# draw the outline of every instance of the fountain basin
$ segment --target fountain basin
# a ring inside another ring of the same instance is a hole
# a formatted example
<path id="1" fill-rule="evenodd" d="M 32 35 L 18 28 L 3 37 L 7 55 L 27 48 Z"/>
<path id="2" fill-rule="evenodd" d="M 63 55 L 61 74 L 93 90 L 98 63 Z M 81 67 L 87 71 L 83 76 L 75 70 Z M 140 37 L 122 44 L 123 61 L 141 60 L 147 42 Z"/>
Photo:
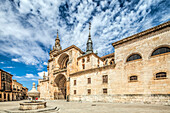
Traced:
<path id="1" fill-rule="evenodd" d="M 26 102 L 20 103 L 20 108 L 18 109 L 23 110 L 32 110 L 44 108 L 46 107 L 46 102 L 40 101 L 35 101 L 33 102 Z"/>

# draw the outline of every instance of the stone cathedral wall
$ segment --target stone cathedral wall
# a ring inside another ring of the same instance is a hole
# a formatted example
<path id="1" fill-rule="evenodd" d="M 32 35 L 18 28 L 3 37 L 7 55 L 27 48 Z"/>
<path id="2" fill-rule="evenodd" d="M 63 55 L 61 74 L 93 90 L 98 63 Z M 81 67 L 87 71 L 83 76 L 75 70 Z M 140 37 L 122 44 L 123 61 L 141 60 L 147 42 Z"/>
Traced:
<path id="1" fill-rule="evenodd" d="M 94 101 L 115 102 L 140 102 L 144 103 L 165 104 L 170 104 L 170 52 L 154 56 L 151 56 L 152 52 L 159 47 L 166 46 L 170 47 L 170 29 L 168 28 L 143 36 L 145 37 L 138 38 L 120 45 L 115 47 L 115 67 L 106 69 L 97 70 L 72 76 L 70 80 L 70 101 Z M 126 63 L 127 57 L 135 53 L 140 54 L 143 59 L 127 62 Z M 167 77 L 163 79 L 156 79 L 155 74 L 159 72 L 167 72 Z M 108 84 L 102 84 L 102 75 L 108 75 Z M 135 74 L 139 79 L 136 81 L 130 82 L 129 77 Z M 107 94 L 103 94 L 102 89 L 107 87 Z M 87 80 L 90 76 L 92 83 L 87 85 Z M 89 96 L 87 93 L 87 89 L 91 89 L 91 93 Z M 78 84 L 74 85 L 73 80 L 76 80 Z M 76 90 L 76 94 L 74 94 L 74 90 Z"/>
<path id="2" fill-rule="evenodd" d="M 54 99 L 54 92 L 58 92 L 58 88 L 56 85 L 56 79 L 59 75 L 63 74 L 66 78 L 67 92 L 67 97 L 71 101 L 78 101 L 111 102 L 119 102 L 126 103 L 135 102 L 153 104 L 161 104 L 170 105 L 170 52 L 153 56 L 150 55 L 158 48 L 161 47 L 170 47 L 170 33 L 169 22 L 164 24 L 134 35 L 137 38 L 133 38 L 133 36 L 126 38 L 121 42 L 121 40 L 113 44 L 115 51 L 110 59 L 114 59 L 114 63 L 106 65 L 104 58 L 100 57 L 93 53 L 89 54 L 85 54 L 76 47 L 75 46 L 71 46 L 61 51 L 52 59 L 50 59 L 49 66 L 49 73 L 48 71 L 49 81 L 40 82 L 38 88 L 41 93 L 41 98 L 48 99 Z M 66 53 L 69 55 L 69 60 L 67 69 L 60 69 L 58 63 L 60 56 Z M 139 59 L 127 62 L 128 57 L 134 54 L 138 54 L 142 57 Z M 156 73 L 160 72 L 165 72 L 167 77 L 158 79 L 156 77 Z M 107 75 L 108 79 L 107 83 L 103 83 L 103 76 Z M 138 80 L 130 80 L 130 76 L 136 76 Z M 90 83 L 88 82 L 90 78 Z M 83 67 L 85 64 L 85 68 Z"/>

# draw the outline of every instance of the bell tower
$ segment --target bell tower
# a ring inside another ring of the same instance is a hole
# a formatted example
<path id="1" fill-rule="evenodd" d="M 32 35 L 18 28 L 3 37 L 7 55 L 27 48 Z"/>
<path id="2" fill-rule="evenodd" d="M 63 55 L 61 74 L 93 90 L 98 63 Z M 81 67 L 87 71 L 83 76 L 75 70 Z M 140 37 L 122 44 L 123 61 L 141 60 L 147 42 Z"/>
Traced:
<path id="1" fill-rule="evenodd" d="M 92 43 L 90 31 L 91 31 L 91 23 L 89 21 L 89 35 L 87 43 L 86 54 L 91 53 L 93 53 L 93 43 Z"/>
<path id="2" fill-rule="evenodd" d="M 57 32 L 57 36 L 55 40 L 55 43 L 54 50 L 58 51 L 62 50 L 60 43 L 60 40 L 58 34 L 58 29 Z"/>

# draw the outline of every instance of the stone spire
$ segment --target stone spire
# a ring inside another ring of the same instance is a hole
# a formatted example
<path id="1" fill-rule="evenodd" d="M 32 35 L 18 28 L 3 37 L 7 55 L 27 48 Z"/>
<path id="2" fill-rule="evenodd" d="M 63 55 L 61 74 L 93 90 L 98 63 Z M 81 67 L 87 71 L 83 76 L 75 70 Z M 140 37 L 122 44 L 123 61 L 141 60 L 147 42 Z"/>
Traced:
<path id="1" fill-rule="evenodd" d="M 58 29 L 57 31 L 57 36 L 55 40 L 55 45 L 54 49 L 58 51 L 60 51 L 62 49 L 60 45 L 60 40 L 58 34 Z"/>
<path id="2" fill-rule="evenodd" d="M 87 53 L 92 53 L 93 51 L 93 43 L 92 43 L 90 31 L 91 31 L 91 23 L 89 21 L 89 37 L 87 43 L 86 53 L 89 54 Z"/>

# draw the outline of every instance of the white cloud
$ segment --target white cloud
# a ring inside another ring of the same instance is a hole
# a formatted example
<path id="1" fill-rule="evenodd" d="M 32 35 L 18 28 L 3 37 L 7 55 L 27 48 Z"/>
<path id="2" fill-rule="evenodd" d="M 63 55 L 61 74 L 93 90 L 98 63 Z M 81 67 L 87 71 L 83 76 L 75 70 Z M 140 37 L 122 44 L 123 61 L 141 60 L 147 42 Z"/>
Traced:
<path id="1" fill-rule="evenodd" d="M 141 0 L 134 5 L 132 2 L 124 1 L 123 7 L 120 7 L 120 2 L 117 0 L 112 0 L 110 4 L 105 0 L 101 1 L 100 4 L 91 0 L 84 0 L 81 2 L 78 0 L 62 1 L 58 0 L 36 1 L 31 1 L 21 0 L 18 7 L 18 2 L 19 1 L 15 0 L 12 7 L 12 1 L 4 1 L 0 6 L 0 18 L 0 27 L 0 40 L 1 44 L 0 53 L 4 55 L 8 54 L 13 57 L 17 57 L 17 59 L 12 59 L 12 61 L 18 62 L 22 62 L 29 65 L 46 65 L 45 61 L 49 59 L 49 52 L 48 48 L 53 45 L 54 45 L 55 41 L 54 37 L 56 34 L 56 29 L 59 29 L 59 36 L 61 40 L 61 44 L 63 49 L 74 44 L 80 48 L 80 49 L 85 50 L 88 36 L 88 26 L 87 22 L 90 20 L 92 24 L 91 34 L 94 46 L 94 51 L 97 50 L 100 56 L 113 52 L 113 48 L 111 44 L 112 43 L 119 40 L 143 30 L 152 27 L 158 23 L 164 22 L 168 20 L 170 15 L 169 11 L 169 7 L 161 5 L 162 0 Z M 154 12 L 153 7 L 158 9 L 154 14 L 150 14 Z M 67 6 L 63 6 L 64 8 L 60 6 L 67 2 Z M 39 71 L 41 70 L 40 66 L 37 66 Z M 65 9 L 68 5 L 69 10 Z M 156 24 L 154 23 L 156 20 Z"/>
<path id="2" fill-rule="evenodd" d="M 44 62 L 43 65 L 48 65 L 48 63 L 46 62 Z"/>
<path id="3" fill-rule="evenodd" d="M 9 66 L 7 67 L 2 67 L 5 68 L 14 68 L 16 67 Z"/>
<path id="4" fill-rule="evenodd" d="M 34 75 L 32 74 L 26 74 L 26 76 L 24 77 L 29 78 L 34 78 Z"/>
<path id="5" fill-rule="evenodd" d="M 0 64 L 4 64 L 4 62 L 0 62 Z"/>
<path id="6" fill-rule="evenodd" d="M 21 79 L 23 77 L 19 76 L 14 76 L 14 78 L 18 78 Z"/>
<path id="7" fill-rule="evenodd" d="M 30 79 L 33 81 L 37 81 L 37 79 Z"/>
<path id="8" fill-rule="evenodd" d="M 40 79 L 42 79 L 44 74 L 44 71 L 40 72 L 39 71 L 38 75 Z M 48 72 L 45 72 L 45 75 L 48 76 Z"/>
<path id="9" fill-rule="evenodd" d="M 10 61 L 19 62 L 19 60 L 18 59 L 14 59 L 14 58 Z"/>

